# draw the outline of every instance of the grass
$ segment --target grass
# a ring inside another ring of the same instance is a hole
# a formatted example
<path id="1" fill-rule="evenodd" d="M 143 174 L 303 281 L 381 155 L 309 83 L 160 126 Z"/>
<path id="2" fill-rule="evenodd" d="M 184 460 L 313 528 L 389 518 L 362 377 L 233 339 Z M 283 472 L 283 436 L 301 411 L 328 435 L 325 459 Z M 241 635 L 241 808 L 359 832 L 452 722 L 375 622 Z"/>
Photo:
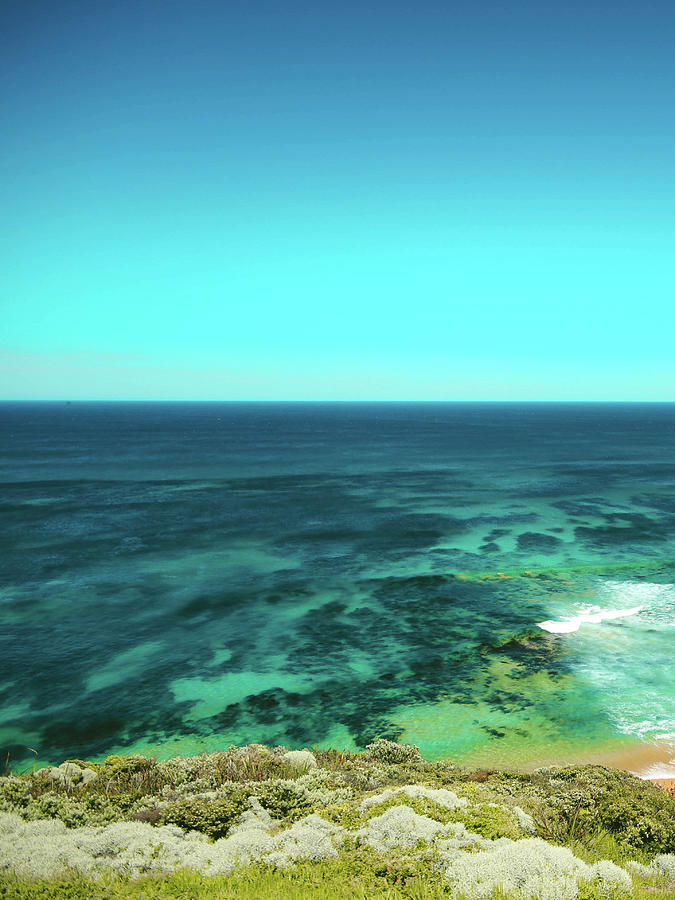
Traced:
<path id="1" fill-rule="evenodd" d="M 337 861 L 325 861 L 320 863 L 298 865 L 291 871 L 273 870 L 263 866 L 252 866 L 234 875 L 215 877 L 207 877 L 189 870 L 181 870 L 165 877 L 146 876 L 134 881 L 121 876 L 111 876 L 95 880 L 76 875 L 55 879 L 32 880 L 4 874 L 0 878 L 0 897 L 7 900 L 448 900 L 451 896 L 447 887 L 429 878 L 414 877 L 401 884 L 391 884 L 376 875 L 350 872 L 346 865 Z M 643 883 L 634 887 L 633 900 L 673 900 L 675 893 L 672 888 Z M 612 895 L 590 891 L 581 893 L 580 900 L 612 900 Z M 523 900 L 515 895 L 500 892 L 497 888 L 489 900 Z M 453 900 L 463 900 L 462 895 L 455 895 Z M 625 900 L 626 894 L 615 896 Z"/>

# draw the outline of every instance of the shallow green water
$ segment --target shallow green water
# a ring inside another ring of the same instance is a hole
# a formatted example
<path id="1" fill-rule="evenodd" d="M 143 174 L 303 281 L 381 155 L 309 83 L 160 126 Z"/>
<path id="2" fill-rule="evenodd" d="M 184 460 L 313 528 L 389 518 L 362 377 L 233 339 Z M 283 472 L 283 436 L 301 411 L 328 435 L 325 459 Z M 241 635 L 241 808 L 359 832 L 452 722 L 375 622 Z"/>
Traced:
<path id="1" fill-rule="evenodd" d="M 0 687 L 0 746 L 21 766 L 38 750 L 41 762 L 135 750 L 166 756 L 250 742 L 359 748 L 380 735 L 416 743 L 425 755 L 505 764 L 587 752 L 641 740 L 675 740 L 671 662 L 675 599 L 674 407 L 466 406 L 270 406 L 158 405 L 3 407 L 2 416 L 13 441 L 0 462 L 5 530 L 0 599 L 3 669 Z M 537 623 L 552 622 L 567 628 L 576 617 L 578 629 L 554 634 Z"/>

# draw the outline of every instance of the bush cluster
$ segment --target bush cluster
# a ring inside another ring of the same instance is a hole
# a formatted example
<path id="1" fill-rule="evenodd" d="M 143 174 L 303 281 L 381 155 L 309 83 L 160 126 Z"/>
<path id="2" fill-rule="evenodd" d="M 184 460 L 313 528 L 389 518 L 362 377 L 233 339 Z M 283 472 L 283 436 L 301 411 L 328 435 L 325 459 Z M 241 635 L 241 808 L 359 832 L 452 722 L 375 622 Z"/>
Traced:
<path id="1" fill-rule="evenodd" d="M 187 831 L 198 831 L 213 839 L 224 838 L 248 806 L 248 791 L 242 786 L 234 784 L 222 790 L 214 797 L 189 797 L 181 799 L 167 806 L 161 817 L 163 824 L 173 824 Z"/>
<path id="2" fill-rule="evenodd" d="M 577 766 L 542 771 L 535 777 L 542 778 L 548 790 L 548 836 L 561 840 L 578 838 L 602 828 L 628 846 L 651 853 L 675 853 L 675 803 L 667 793 L 650 784 L 627 773 L 601 766 Z"/>
<path id="3" fill-rule="evenodd" d="M 417 748 L 380 739 L 363 754 L 298 751 L 256 745 L 160 762 L 140 756 L 112 756 L 100 764 L 72 760 L 58 768 L 66 777 L 52 777 L 48 771 L 0 778 L 0 858 L 30 877 L 55 874 L 68 867 L 87 876 L 111 870 L 137 876 L 144 872 L 165 873 L 182 866 L 211 876 L 258 863 L 283 869 L 304 860 L 342 860 L 358 869 L 363 865 L 395 884 L 432 877 L 440 895 L 488 898 L 501 885 L 514 896 L 585 900 L 626 895 L 643 878 L 654 896 L 665 896 L 675 879 L 675 800 L 653 786 L 624 773 L 598 766 L 551 768 L 534 773 L 464 772 L 448 763 L 425 763 Z M 77 770 L 93 772 L 96 778 L 76 779 Z"/>
<path id="4" fill-rule="evenodd" d="M 415 745 L 402 744 L 382 738 L 366 746 L 366 754 L 370 759 L 374 759 L 387 764 L 396 764 L 412 762 L 422 762 L 422 758 L 419 751 L 419 748 Z"/>

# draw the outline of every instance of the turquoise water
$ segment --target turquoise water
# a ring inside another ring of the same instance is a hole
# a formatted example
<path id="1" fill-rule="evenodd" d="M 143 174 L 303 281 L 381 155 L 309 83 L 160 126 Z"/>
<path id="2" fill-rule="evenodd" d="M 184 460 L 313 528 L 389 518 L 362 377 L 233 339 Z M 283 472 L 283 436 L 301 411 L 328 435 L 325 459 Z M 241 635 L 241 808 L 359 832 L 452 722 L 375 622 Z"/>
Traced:
<path id="1" fill-rule="evenodd" d="M 32 747 L 43 762 L 133 749 L 163 756 L 250 742 L 359 749 L 379 735 L 417 743 L 425 755 L 507 764 L 656 740 L 675 742 L 675 707 L 671 665 L 675 599 L 675 405 L 317 404 L 7 404 L 0 406 L 3 543 L 0 598 L 0 749 L 18 766 L 33 758 Z"/>

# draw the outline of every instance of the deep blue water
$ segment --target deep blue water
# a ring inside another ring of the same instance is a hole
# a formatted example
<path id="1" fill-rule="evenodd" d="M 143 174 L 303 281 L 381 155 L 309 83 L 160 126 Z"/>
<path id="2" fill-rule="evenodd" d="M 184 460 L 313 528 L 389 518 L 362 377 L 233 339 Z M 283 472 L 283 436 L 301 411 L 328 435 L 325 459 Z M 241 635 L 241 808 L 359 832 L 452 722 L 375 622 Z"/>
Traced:
<path id="1" fill-rule="evenodd" d="M 38 403 L 0 405 L 2 552 L 0 559 L 0 750 L 20 763 L 36 748 L 42 761 L 94 757 L 125 748 L 168 755 L 249 742 L 360 747 L 380 735 L 418 743 L 426 755 L 506 761 L 632 739 L 671 739 L 675 732 L 670 656 L 675 609 L 675 404 L 300 404 Z M 579 630 L 554 635 L 537 624 L 575 619 Z M 594 622 L 589 615 L 638 611 Z"/>

